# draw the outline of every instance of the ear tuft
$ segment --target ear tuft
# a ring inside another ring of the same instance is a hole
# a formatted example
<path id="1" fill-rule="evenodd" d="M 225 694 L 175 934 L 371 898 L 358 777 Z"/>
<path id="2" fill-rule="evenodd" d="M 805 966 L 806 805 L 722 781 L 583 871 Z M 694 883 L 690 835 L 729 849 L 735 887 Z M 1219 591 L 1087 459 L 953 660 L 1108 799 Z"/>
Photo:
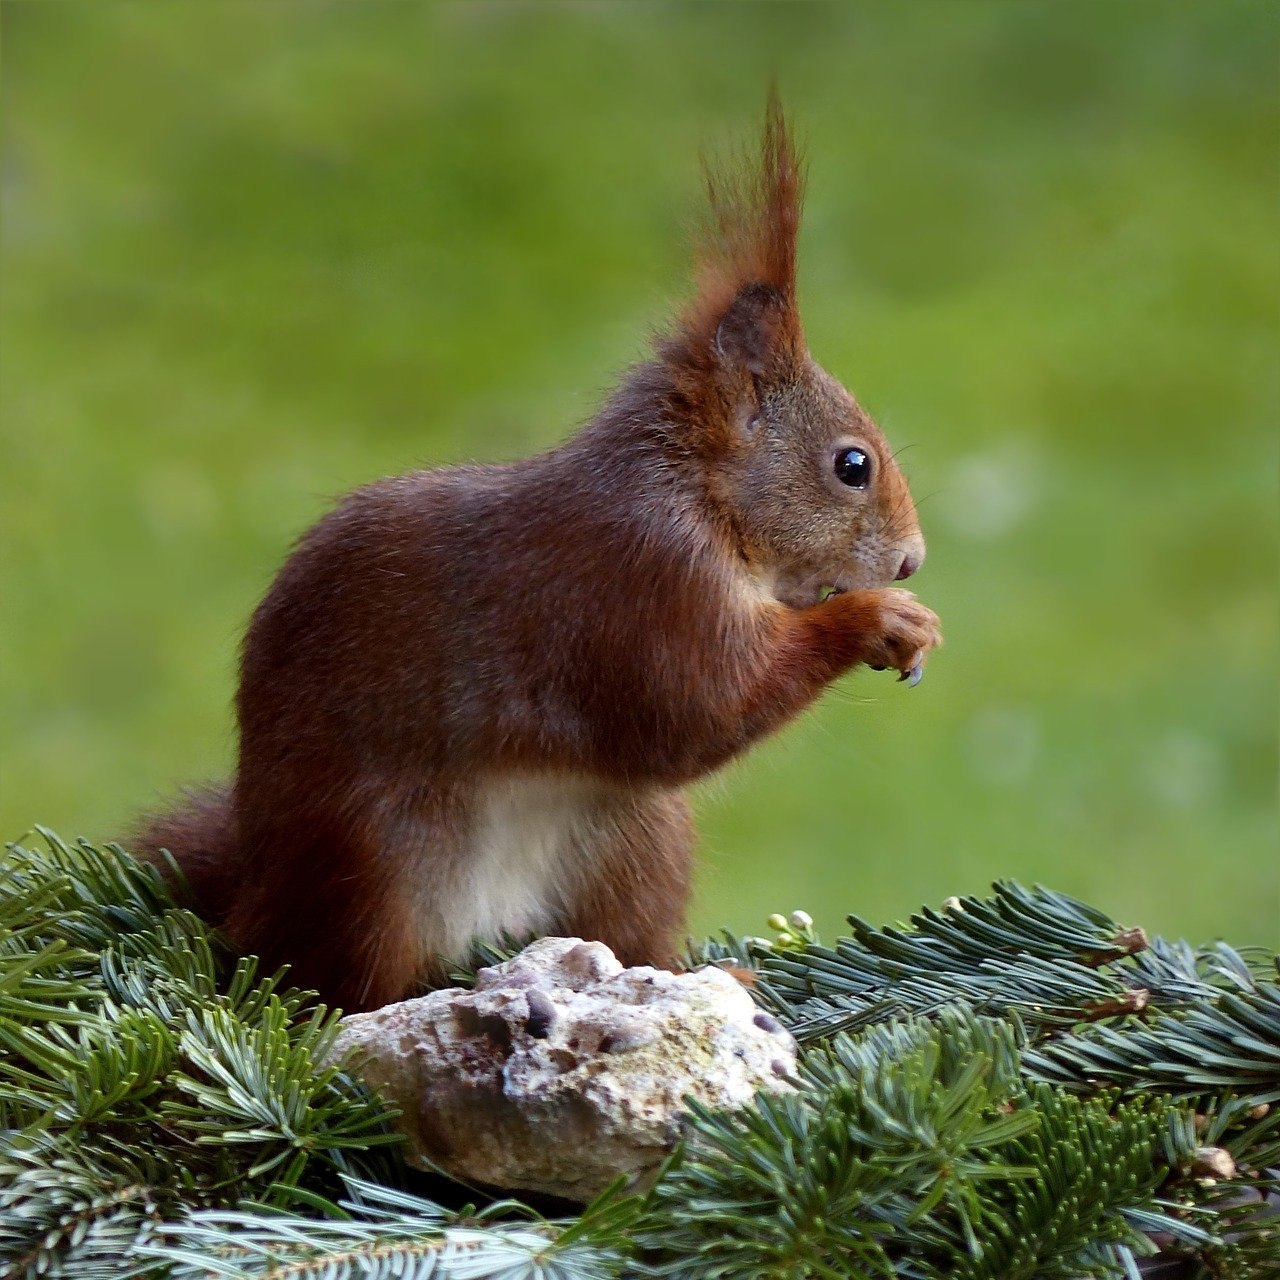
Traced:
<path id="1" fill-rule="evenodd" d="M 800 221 L 804 183 L 802 163 L 775 90 L 770 92 L 759 156 L 735 164 L 706 167 L 709 214 L 695 239 L 697 291 L 670 335 L 659 344 L 664 359 L 686 367 L 705 368 L 708 357 L 719 362 L 727 358 L 756 373 L 779 367 L 803 350 L 803 336 L 796 304 L 796 243 Z"/>

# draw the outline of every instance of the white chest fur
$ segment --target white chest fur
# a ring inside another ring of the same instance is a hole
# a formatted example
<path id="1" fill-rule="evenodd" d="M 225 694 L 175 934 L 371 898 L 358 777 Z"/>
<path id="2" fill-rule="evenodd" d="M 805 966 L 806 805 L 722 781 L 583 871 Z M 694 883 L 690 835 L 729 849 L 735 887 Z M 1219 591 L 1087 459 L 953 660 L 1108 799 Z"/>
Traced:
<path id="1" fill-rule="evenodd" d="M 610 811 L 623 797 L 596 781 L 570 775 L 511 774 L 492 778 L 478 786 L 461 834 L 464 847 L 452 867 L 452 881 L 444 899 L 451 905 L 445 919 L 432 922 L 444 935 L 431 941 L 434 949 L 454 957 L 464 956 L 473 940 L 546 931 L 554 925 L 576 883 L 582 880 L 610 825 Z"/>

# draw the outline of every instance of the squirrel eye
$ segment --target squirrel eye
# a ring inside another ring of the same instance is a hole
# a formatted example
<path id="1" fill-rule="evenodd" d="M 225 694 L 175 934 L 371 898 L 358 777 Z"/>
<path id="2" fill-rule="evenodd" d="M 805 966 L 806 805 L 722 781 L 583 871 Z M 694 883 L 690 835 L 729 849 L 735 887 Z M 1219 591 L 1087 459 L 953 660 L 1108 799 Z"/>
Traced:
<path id="1" fill-rule="evenodd" d="M 864 451 L 855 447 L 842 449 L 835 455 L 834 468 L 837 477 L 843 484 L 858 489 L 865 488 L 871 480 L 871 460 Z"/>

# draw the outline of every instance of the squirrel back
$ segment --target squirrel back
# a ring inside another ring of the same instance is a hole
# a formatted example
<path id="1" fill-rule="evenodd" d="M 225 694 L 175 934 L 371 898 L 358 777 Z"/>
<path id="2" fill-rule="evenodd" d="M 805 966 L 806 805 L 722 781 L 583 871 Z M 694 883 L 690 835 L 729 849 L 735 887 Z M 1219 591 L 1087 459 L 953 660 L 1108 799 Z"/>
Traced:
<path id="1" fill-rule="evenodd" d="M 239 759 L 232 788 L 203 794 L 140 834 L 142 850 L 171 849 L 209 912 L 242 948 L 294 966 L 294 978 L 348 1008 L 372 1007 L 404 995 L 482 938 L 552 932 L 605 940 L 625 963 L 674 963 L 689 887 L 693 834 L 682 786 L 712 772 L 803 709 L 836 676 L 860 663 L 914 674 L 939 637 L 933 614 L 891 583 L 917 570 L 925 553 L 909 492 L 883 436 L 849 394 L 808 356 L 795 301 L 795 248 L 803 183 L 796 151 L 776 102 L 770 102 L 759 169 L 744 177 L 710 177 L 712 215 L 699 245 L 697 292 L 648 361 L 632 371 L 592 422 L 556 450 L 514 463 L 413 472 L 355 490 L 303 537 L 255 613 L 244 642 L 238 695 Z"/>

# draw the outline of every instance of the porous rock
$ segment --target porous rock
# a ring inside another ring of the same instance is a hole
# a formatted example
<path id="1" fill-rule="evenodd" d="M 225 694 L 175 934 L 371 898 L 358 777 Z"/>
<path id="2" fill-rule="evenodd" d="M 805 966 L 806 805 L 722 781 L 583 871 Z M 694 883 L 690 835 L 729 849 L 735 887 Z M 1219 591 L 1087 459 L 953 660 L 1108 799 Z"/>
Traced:
<path id="1" fill-rule="evenodd" d="M 678 974 L 647 967 L 624 969 L 605 944 L 572 938 L 545 938 L 500 965 L 478 971 L 475 990 L 448 989 L 345 1019 L 334 1056 L 352 1054 L 351 1067 L 401 1107 L 410 1163 L 437 1167 L 463 1180 L 587 1201 L 621 1174 L 651 1175 L 679 1139 L 685 1096 L 722 1110 L 742 1107 L 761 1089 L 787 1092 L 795 1067 L 795 1041 L 777 1021 L 759 1010 L 745 989 L 731 975 L 713 967 Z"/>

